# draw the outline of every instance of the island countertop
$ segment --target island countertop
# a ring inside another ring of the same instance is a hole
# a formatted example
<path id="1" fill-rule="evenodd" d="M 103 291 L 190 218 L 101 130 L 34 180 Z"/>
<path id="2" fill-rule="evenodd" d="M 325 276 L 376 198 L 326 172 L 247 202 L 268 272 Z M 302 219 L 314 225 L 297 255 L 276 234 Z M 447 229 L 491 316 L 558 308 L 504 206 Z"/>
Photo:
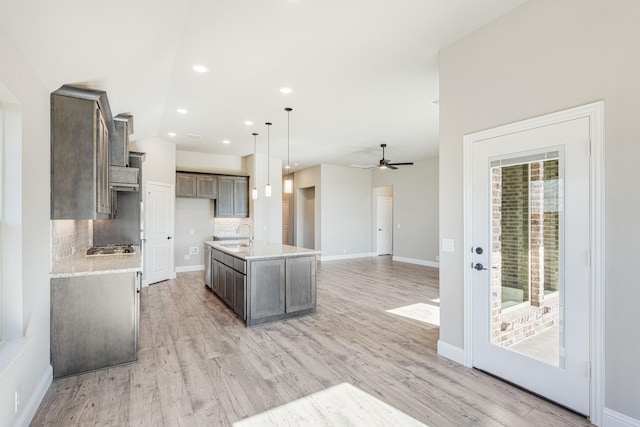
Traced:
<path id="1" fill-rule="evenodd" d="M 277 243 L 262 241 L 253 241 L 249 247 L 247 240 L 242 240 L 232 241 L 227 240 L 223 241 L 206 241 L 203 243 L 237 258 L 248 260 L 289 257 L 315 255 L 319 255 L 320 251 L 299 247 Z"/>

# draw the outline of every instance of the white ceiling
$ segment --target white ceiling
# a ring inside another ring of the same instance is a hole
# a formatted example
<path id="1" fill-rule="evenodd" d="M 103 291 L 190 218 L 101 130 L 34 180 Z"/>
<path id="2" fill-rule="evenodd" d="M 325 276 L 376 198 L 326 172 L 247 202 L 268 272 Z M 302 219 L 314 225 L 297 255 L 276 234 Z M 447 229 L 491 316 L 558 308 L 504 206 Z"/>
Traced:
<path id="1" fill-rule="evenodd" d="M 175 141 L 179 150 L 242 156 L 253 153 L 253 132 L 258 132 L 258 151 L 266 152 L 266 121 L 274 122 L 270 130 L 271 155 L 286 160 L 287 122 L 285 107 L 293 108 L 290 118 L 291 164 L 298 163 L 297 169 L 323 163 L 346 165 L 376 163 L 381 156 L 380 143 L 387 143 L 386 158 L 394 162 L 412 161 L 438 153 L 438 106 L 431 102 L 438 99 L 438 50 L 521 4 L 526 0 L 116 0 L 43 0 L 21 1 L 0 0 L 0 25 L 11 36 L 50 92 L 69 82 L 106 90 L 113 114 L 130 111 L 134 116 L 134 140 L 155 137 Z M 191 69 L 194 63 L 206 64 L 211 70 L 201 75 Z M 285 85 L 294 91 L 286 96 L 278 91 Z M 188 133 L 202 135 L 197 142 L 187 137 Z M 184 116 L 175 111 L 180 106 L 190 112 Z M 255 124 L 248 128 L 243 121 L 251 120 Z"/>

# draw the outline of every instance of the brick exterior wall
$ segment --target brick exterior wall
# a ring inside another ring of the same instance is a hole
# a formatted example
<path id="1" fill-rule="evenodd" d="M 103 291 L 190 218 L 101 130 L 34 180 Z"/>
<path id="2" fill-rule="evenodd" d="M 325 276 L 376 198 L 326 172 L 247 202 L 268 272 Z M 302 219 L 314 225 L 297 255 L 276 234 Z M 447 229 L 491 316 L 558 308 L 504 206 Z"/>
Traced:
<path id="1" fill-rule="evenodd" d="M 545 291 L 558 291 L 559 269 L 558 235 L 558 160 L 549 160 L 527 164 L 492 168 L 492 269 L 491 273 L 492 287 L 492 342 L 507 348 L 558 323 L 558 293 L 545 295 Z M 503 288 L 522 288 L 524 304 L 502 310 L 502 292 Z"/>

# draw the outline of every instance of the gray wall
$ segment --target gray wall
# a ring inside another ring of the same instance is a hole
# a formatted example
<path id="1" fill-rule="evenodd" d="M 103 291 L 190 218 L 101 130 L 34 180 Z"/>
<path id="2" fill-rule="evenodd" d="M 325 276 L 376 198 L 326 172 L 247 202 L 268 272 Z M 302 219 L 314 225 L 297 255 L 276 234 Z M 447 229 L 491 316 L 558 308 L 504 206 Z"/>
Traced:
<path id="1" fill-rule="evenodd" d="M 372 216 L 371 212 L 372 188 L 370 171 L 349 167 L 330 165 L 321 165 L 322 196 L 321 200 L 322 234 L 322 257 L 367 254 L 371 254 L 371 224 Z"/>
<path id="2" fill-rule="evenodd" d="M 182 267 L 193 266 L 199 268 L 204 267 L 204 259 L 203 240 L 212 240 L 214 225 L 213 227 L 214 215 L 214 201 L 206 199 L 176 197 L 176 201 L 174 237 L 175 241 L 175 264 L 177 268 Z M 198 254 L 190 254 L 190 247 L 197 247 Z"/>
<path id="3" fill-rule="evenodd" d="M 372 187 L 393 186 L 394 225 L 393 242 L 393 257 L 407 258 L 417 262 L 423 261 L 435 265 L 439 254 L 438 243 L 438 180 L 439 161 L 437 157 L 432 157 L 414 161 L 414 166 L 400 167 L 396 170 L 381 170 L 374 167 L 372 174 Z M 376 241 L 371 242 L 375 250 Z"/>
<path id="4" fill-rule="evenodd" d="M 599 100 L 605 100 L 606 307 L 605 324 L 606 342 L 606 387 L 605 406 L 612 410 L 640 421 L 640 366 L 637 362 L 640 351 L 640 318 L 637 308 L 640 297 L 640 288 L 637 283 L 636 259 L 640 249 L 640 229 L 636 219 L 640 217 L 640 201 L 638 195 L 640 144 L 637 101 L 640 97 L 640 2 L 633 0 L 602 1 L 596 0 L 533 0 L 443 50 L 440 57 L 440 237 L 455 240 L 455 253 L 441 253 L 440 270 L 441 316 L 440 340 L 453 346 L 463 348 L 463 255 L 460 246 L 463 240 L 462 138 L 465 134 Z"/>
<path id="5" fill-rule="evenodd" d="M 49 273 L 50 269 L 50 159 L 49 90 L 44 87 L 29 64 L 0 26 L 0 50 L 3 64 L 0 68 L 1 102 L 6 102 L 10 92 L 10 101 L 20 105 L 15 111 L 22 125 L 10 139 L 5 141 L 3 162 L 7 179 L 3 181 L 5 202 L 5 214 L 3 228 L 3 238 L 6 248 L 3 254 L 4 301 L 5 305 L 3 324 L 4 338 L 27 337 L 29 339 L 3 343 L 0 349 L 0 363 L 4 369 L 0 378 L 0 419 L 4 425 L 13 425 L 19 421 L 29 420 L 49 384 L 51 377 L 51 368 L 49 363 L 50 347 Z M 14 413 L 14 391 L 21 387 L 21 406 L 17 414 Z M 7 363 L 8 351 L 13 345 L 23 350 L 9 359 L 12 363 Z"/>

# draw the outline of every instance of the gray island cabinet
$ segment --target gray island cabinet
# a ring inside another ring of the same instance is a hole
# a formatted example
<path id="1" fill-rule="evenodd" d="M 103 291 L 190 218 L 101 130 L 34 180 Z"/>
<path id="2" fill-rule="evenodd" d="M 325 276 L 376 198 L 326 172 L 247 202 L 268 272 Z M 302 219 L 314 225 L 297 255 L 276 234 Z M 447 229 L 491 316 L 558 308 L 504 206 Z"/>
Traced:
<path id="1" fill-rule="evenodd" d="M 205 284 L 232 309 L 244 321 L 247 326 L 251 326 L 316 313 L 316 257 L 319 252 L 313 250 L 286 245 L 257 241 L 250 244 L 246 241 L 204 241 L 205 253 L 211 255 L 204 261 L 209 264 L 205 270 Z"/>

